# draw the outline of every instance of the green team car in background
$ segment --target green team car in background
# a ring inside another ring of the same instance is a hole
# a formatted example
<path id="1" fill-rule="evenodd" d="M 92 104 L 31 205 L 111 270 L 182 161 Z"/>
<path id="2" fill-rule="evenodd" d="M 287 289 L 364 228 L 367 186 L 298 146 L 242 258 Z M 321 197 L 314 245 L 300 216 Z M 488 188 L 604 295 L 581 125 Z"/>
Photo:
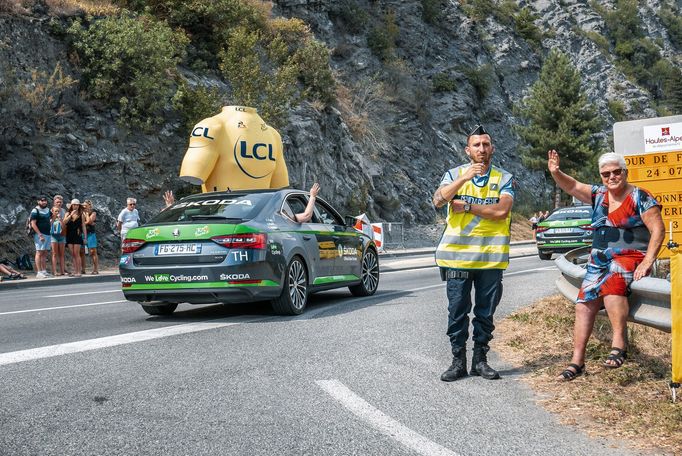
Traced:
<path id="1" fill-rule="evenodd" d="M 538 223 L 535 236 L 540 260 L 550 260 L 553 253 L 564 253 L 579 247 L 592 245 L 593 229 L 591 225 L 593 211 L 591 206 L 576 206 L 556 209 L 543 221 Z"/>
<path id="2" fill-rule="evenodd" d="M 376 245 L 368 236 L 353 228 L 355 220 L 350 217 L 344 220 L 324 199 L 316 198 L 313 219 L 308 223 L 293 222 L 294 214 L 303 212 L 308 202 L 308 192 L 287 189 L 238 192 L 218 192 L 193 195 L 179 201 L 153 218 L 149 223 L 129 231 L 122 245 L 122 254 L 119 264 L 123 292 L 127 300 L 139 302 L 144 310 L 150 315 L 168 315 L 175 311 L 178 304 L 239 303 L 269 299 L 276 313 L 287 315 L 299 314 L 304 311 L 309 293 L 346 286 L 354 296 L 369 296 L 376 292 L 379 281 L 379 265 Z"/>

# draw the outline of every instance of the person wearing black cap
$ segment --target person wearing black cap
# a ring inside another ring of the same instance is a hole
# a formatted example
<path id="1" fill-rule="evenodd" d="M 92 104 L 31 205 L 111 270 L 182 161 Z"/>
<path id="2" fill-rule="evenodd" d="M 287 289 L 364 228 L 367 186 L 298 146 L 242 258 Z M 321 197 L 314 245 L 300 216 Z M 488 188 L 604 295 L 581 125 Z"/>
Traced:
<path id="1" fill-rule="evenodd" d="M 36 251 L 35 258 L 36 278 L 46 278 L 52 276 L 46 271 L 47 254 L 50 249 L 51 239 L 50 233 L 51 223 L 51 213 L 47 206 L 48 202 L 46 196 L 40 196 L 37 201 L 37 206 L 30 212 L 30 222 L 33 233 L 34 243 Z"/>
<path id="2" fill-rule="evenodd" d="M 447 331 L 453 355 L 452 365 L 441 375 L 441 380 L 449 382 L 467 375 L 466 344 L 468 339 L 469 315 L 472 308 L 471 295 L 472 286 L 475 291 L 473 310 L 473 356 L 470 374 L 489 379 L 499 379 L 499 373 L 487 364 L 487 353 L 494 328 L 493 316 L 502 294 L 502 275 L 509 261 L 510 221 L 514 195 L 512 187 L 512 174 L 491 164 L 494 148 L 490 134 L 481 125 L 477 125 L 467 138 L 466 152 L 471 162 L 451 169 L 445 173 L 438 188 L 433 195 L 433 204 L 438 208 L 448 204 L 447 224 L 436 252 L 436 262 L 441 271 L 441 276 L 447 283 L 448 310 L 449 314 Z"/>

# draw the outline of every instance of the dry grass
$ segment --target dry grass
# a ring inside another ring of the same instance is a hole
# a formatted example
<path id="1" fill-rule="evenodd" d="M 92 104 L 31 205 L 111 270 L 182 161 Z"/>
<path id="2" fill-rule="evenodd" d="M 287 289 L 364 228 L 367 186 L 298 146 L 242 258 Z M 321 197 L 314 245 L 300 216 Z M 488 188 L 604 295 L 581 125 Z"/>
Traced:
<path id="1" fill-rule="evenodd" d="M 350 88 L 342 84 L 337 79 L 336 92 L 336 97 L 341 114 L 353 137 L 361 143 L 370 156 L 377 157 L 383 152 L 388 152 L 390 148 L 387 134 L 380 121 L 384 103 L 388 97 L 382 83 L 374 78 L 369 78 Z"/>
<path id="2" fill-rule="evenodd" d="M 571 382 L 558 382 L 556 378 L 569 362 L 572 349 L 572 330 L 574 319 L 574 304 L 560 296 L 553 296 L 539 301 L 531 306 L 513 314 L 501 322 L 496 329 L 496 349 L 506 358 L 526 371 L 524 378 L 541 397 L 540 403 L 551 411 L 560 414 L 560 419 L 567 424 L 574 425 L 594 435 L 625 441 L 635 447 L 655 451 L 658 455 L 663 452 L 673 454 L 682 448 L 682 403 L 673 404 L 668 386 L 671 372 L 671 335 L 639 325 L 629 323 L 629 358 L 620 369 L 608 369 L 601 366 L 610 348 L 611 328 L 607 318 L 599 316 L 587 348 L 586 363 L 588 373 Z"/>
<path id="3" fill-rule="evenodd" d="M 49 8 L 51 15 L 68 16 L 80 13 L 82 12 L 87 14 L 99 16 L 100 15 L 109 15 L 117 13 L 120 8 L 108 0 L 46 0 L 46 3 Z"/>
<path id="4" fill-rule="evenodd" d="M 514 213 L 512 216 L 511 231 L 511 241 L 518 241 L 533 240 L 534 238 L 533 231 L 531 227 L 531 224 L 527 218 L 519 214 Z"/>

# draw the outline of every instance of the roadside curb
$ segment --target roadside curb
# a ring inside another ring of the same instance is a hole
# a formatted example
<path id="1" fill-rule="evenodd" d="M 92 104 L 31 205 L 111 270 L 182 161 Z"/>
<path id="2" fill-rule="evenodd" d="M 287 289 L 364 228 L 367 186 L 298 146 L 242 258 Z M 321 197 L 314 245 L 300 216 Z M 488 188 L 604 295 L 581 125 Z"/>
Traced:
<path id="1" fill-rule="evenodd" d="M 4 281 L 0 283 L 0 291 L 9 289 L 10 290 L 30 288 L 43 287 L 57 285 L 71 284 L 88 283 L 93 283 L 116 282 L 120 281 L 120 276 L 116 273 L 101 273 L 98 275 L 90 275 L 78 277 L 57 277 L 45 279 L 39 279 L 31 278 L 23 280 Z"/>

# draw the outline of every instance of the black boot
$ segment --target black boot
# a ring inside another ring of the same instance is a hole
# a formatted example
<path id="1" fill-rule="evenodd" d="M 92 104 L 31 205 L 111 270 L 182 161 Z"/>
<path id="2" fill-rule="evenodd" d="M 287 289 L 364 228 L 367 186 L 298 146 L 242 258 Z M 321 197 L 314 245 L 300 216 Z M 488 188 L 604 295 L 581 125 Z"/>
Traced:
<path id="1" fill-rule="evenodd" d="M 486 379 L 491 380 L 500 378 L 499 373 L 494 369 L 488 365 L 487 358 L 487 353 L 489 350 L 489 346 L 476 344 L 474 347 L 471 370 L 470 371 L 470 375 L 477 376 L 481 376 Z"/>
<path id="2" fill-rule="evenodd" d="M 451 382 L 467 375 L 466 366 L 467 366 L 466 353 L 466 348 L 462 348 L 457 350 L 453 350 L 453 360 L 451 365 L 441 376 L 441 380 L 447 382 Z"/>

